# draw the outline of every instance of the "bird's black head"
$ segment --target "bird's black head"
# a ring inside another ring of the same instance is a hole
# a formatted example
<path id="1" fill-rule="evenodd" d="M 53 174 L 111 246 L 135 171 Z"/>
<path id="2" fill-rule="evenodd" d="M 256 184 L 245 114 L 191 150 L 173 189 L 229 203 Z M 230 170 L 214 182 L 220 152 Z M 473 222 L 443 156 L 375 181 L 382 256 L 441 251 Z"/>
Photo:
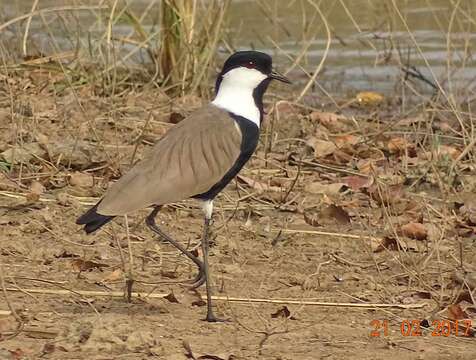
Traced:
<path id="1" fill-rule="evenodd" d="M 224 74 L 233 69 L 240 67 L 245 67 L 251 69 L 255 69 L 267 75 L 272 73 L 272 58 L 267 54 L 261 52 L 255 51 L 240 51 L 233 54 L 225 61 L 221 74 Z"/>
<path id="2" fill-rule="evenodd" d="M 273 70 L 271 56 L 265 53 L 257 51 L 240 51 L 231 55 L 225 62 L 217 80 L 217 89 L 222 77 L 230 71 L 234 69 L 243 68 L 253 69 L 258 71 L 265 76 L 264 79 L 275 79 L 287 83 L 291 82 L 284 76 Z"/>

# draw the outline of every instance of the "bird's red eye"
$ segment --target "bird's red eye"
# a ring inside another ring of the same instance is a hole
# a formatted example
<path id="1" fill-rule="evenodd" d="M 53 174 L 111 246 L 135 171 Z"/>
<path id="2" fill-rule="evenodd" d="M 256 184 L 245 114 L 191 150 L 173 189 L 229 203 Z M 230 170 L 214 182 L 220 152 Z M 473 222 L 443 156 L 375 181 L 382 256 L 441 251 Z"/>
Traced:
<path id="1" fill-rule="evenodd" d="M 249 62 L 245 65 L 247 68 L 254 68 L 255 66 L 254 62 L 253 61 L 251 61 Z"/>

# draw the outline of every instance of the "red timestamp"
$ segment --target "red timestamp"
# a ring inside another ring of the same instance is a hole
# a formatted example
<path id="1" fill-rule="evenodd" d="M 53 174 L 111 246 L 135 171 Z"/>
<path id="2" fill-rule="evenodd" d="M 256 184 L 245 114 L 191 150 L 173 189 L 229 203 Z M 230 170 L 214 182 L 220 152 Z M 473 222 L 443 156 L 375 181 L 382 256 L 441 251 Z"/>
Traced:
<path id="1" fill-rule="evenodd" d="M 400 322 L 399 330 L 401 335 L 405 337 L 422 336 L 422 328 L 426 328 L 431 331 L 430 335 L 433 337 L 443 337 L 456 336 L 469 337 L 474 336 L 474 332 L 472 328 L 472 321 L 468 319 L 449 321 L 451 320 L 435 320 L 430 323 L 428 320 L 406 319 Z M 375 319 L 370 322 L 370 326 L 373 328 L 370 332 L 370 337 L 375 337 L 388 336 L 390 325 L 387 319 L 381 320 Z"/>

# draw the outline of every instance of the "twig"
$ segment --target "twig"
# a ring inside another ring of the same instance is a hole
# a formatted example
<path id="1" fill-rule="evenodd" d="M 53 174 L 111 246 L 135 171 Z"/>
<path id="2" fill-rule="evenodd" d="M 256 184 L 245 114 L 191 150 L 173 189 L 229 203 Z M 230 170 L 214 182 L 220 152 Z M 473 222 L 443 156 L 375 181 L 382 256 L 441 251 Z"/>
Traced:
<path id="1" fill-rule="evenodd" d="M 306 93 L 315 82 L 317 76 L 320 72 L 327 57 L 332 39 L 330 29 L 327 20 L 319 7 L 314 1 L 308 0 L 308 1 L 316 10 L 321 18 L 326 30 L 327 39 L 326 46 L 324 53 L 320 62 L 309 80 L 297 98 L 295 102 L 299 102 Z"/>
<path id="2" fill-rule="evenodd" d="M 423 75 L 420 70 L 418 70 L 415 66 L 405 65 L 406 66 L 402 66 L 401 70 L 405 73 L 405 78 L 409 78 L 407 77 L 410 76 L 422 81 L 433 88 L 435 90 L 439 90 L 437 85 L 432 81 Z"/>
<path id="3" fill-rule="evenodd" d="M 25 30 L 23 40 L 23 56 L 26 57 L 27 55 L 27 49 L 26 45 L 30 28 L 31 22 L 33 15 L 31 15 L 27 20 L 25 27 Z M 38 4 L 39 0 L 34 0 L 30 13 L 33 14 Z"/>
<path id="4" fill-rule="evenodd" d="M 99 5 L 97 6 L 69 6 L 55 7 L 43 9 L 31 12 L 14 18 L 6 22 L 0 26 L 0 31 L 15 23 L 31 17 L 37 15 L 42 15 L 47 13 L 56 12 L 67 11 L 94 10 L 98 10 L 107 9 L 107 6 L 103 5 Z"/>
<path id="5" fill-rule="evenodd" d="M 300 161 L 298 162 L 297 171 L 296 175 L 292 182 L 290 187 L 289 188 L 286 192 L 282 200 L 281 199 L 281 204 L 285 204 L 291 192 L 294 188 L 296 186 L 297 182 L 298 179 L 301 174 L 301 158 Z M 303 153 L 301 151 L 301 156 L 302 158 Z"/>
<path id="6" fill-rule="evenodd" d="M 323 302 L 306 299 L 277 299 L 255 298 L 230 297 L 226 296 L 212 296 L 212 300 L 232 302 L 258 303 L 281 304 L 309 305 L 314 306 L 344 307 L 367 308 L 388 308 L 409 309 L 422 308 L 426 306 L 426 303 L 407 304 L 387 303 L 349 303 L 327 302 Z M 76 294 L 84 296 L 111 297 L 123 297 L 123 293 L 118 291 L 109 292 L 99 291 L 71 290 L 51 289 L 22 289 L 32 293 L 56 295 L 63 295 Z M 132 292 L 130 296 L 137 298 L 163 298 L 169 295 L 168 293 L 156 293 Z M 6 288 L 6 291 L 19 291 L 19 289 L 13 288 Z"/>
<path id="7" fill-rule="evenodd" d="M 131 158 L 130 165 L 132 166 L 134 163 L 137 150 L 140 144 L 148 125 L 152 118 L 153 117 L 152 112 L 153 111 L 150 111 L 148 116 L 135 143 Z"/>
<path id="8" fill-rule="evenodd" d="M 365 174 L 355 171 L 337 167 L 326 165 L 313 161 L 299 160 L 291 159 L 291 163 L 292 165 L 301 163 L 308 166 L 311 166 L 324 169 L 330 171 L 341 173 L 348 175 L 353 175 L 368 178 L 369 176 Z"/>
<path id="9" fill-rule="evenodd" d="M 453 173 L 457 164 L 465 157 L 469 154 L 469 153 L 476 145 L 476 137 L 474 137 L 471 141 L 453 162 L 452 162 L 449 173 L 450 175 L 450 177 Z"/>
<path id="10" fill-rule="evenodd" d="M 11 315 L 13 315 L 17 323 L 17 327 L 13 333 L 9 335 L 2 339 L 3 340 L 7 340 L 16 337 L 22 330 L 24 326 L 24 323 L 22 319 L 18 314 L 15 309 L 12 305 L 8 298 L 7 291 L 9 290 L 6 288 L 3 267 L 3 266 L 0 262 L 0 283 L 1 287 L 4 297 L 6 303 L 10 311 Z"/>
<path id="11" fill-rule="evenodd" d="M 345 238 L 359 239 L 366 240 L 364 239 L 371 240 L 381 240 L 377 238 L 370 236 L 353 234 L 341 233 L 328 232 L 313 230 L 309 230 L 287 229 L 272 229 L 271 232 L 293 233 L 311 234 L 315 235 L 330 236 Z"/>

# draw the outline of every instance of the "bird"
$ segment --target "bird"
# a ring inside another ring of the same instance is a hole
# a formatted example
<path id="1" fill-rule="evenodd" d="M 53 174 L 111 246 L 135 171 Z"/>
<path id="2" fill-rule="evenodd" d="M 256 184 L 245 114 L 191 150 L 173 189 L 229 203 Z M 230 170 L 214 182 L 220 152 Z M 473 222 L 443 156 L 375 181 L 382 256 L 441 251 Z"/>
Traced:
<path id="1" fill-rule="evenodd" d="M 290 84 L 290 80 L 273 68 L 272 57 L 266 53 L 252 50 L 235 52 L 226 59 L 215 83 L 215 97 L 211 102 L 196 110 L 166 132 L 155 144 L 146 155 L 118 180 L 110 186 L 104 195 L 99 201 L 76 220 L 76 224 L 81 225 L 87 234 L 93 233 L 115 217 L 126 215 L 137 210 L 152 207 L 152 211 L 145 220 L 147 226 L 163 241 L 167 241 L 197 265 L 198 274 L 192 281 L 191 288 L 195 289 L 205 283 L 207 300 L 207 312 L 205 320 L 209 322 L 221 321 L 214 313 L 211 299 L 212 294 L 208 256 L 209 252 L 209 229 L 212 219 L 214 199 L 238 173 L 253 154 L 257 146 L 264 115 L 263 96 L 272 80 Z M 155 218 L 162 206 L 184 200 L 190 198 L 199 200 L 205 217 L 201 242 L 203 261 L 156 225 Z"/>

